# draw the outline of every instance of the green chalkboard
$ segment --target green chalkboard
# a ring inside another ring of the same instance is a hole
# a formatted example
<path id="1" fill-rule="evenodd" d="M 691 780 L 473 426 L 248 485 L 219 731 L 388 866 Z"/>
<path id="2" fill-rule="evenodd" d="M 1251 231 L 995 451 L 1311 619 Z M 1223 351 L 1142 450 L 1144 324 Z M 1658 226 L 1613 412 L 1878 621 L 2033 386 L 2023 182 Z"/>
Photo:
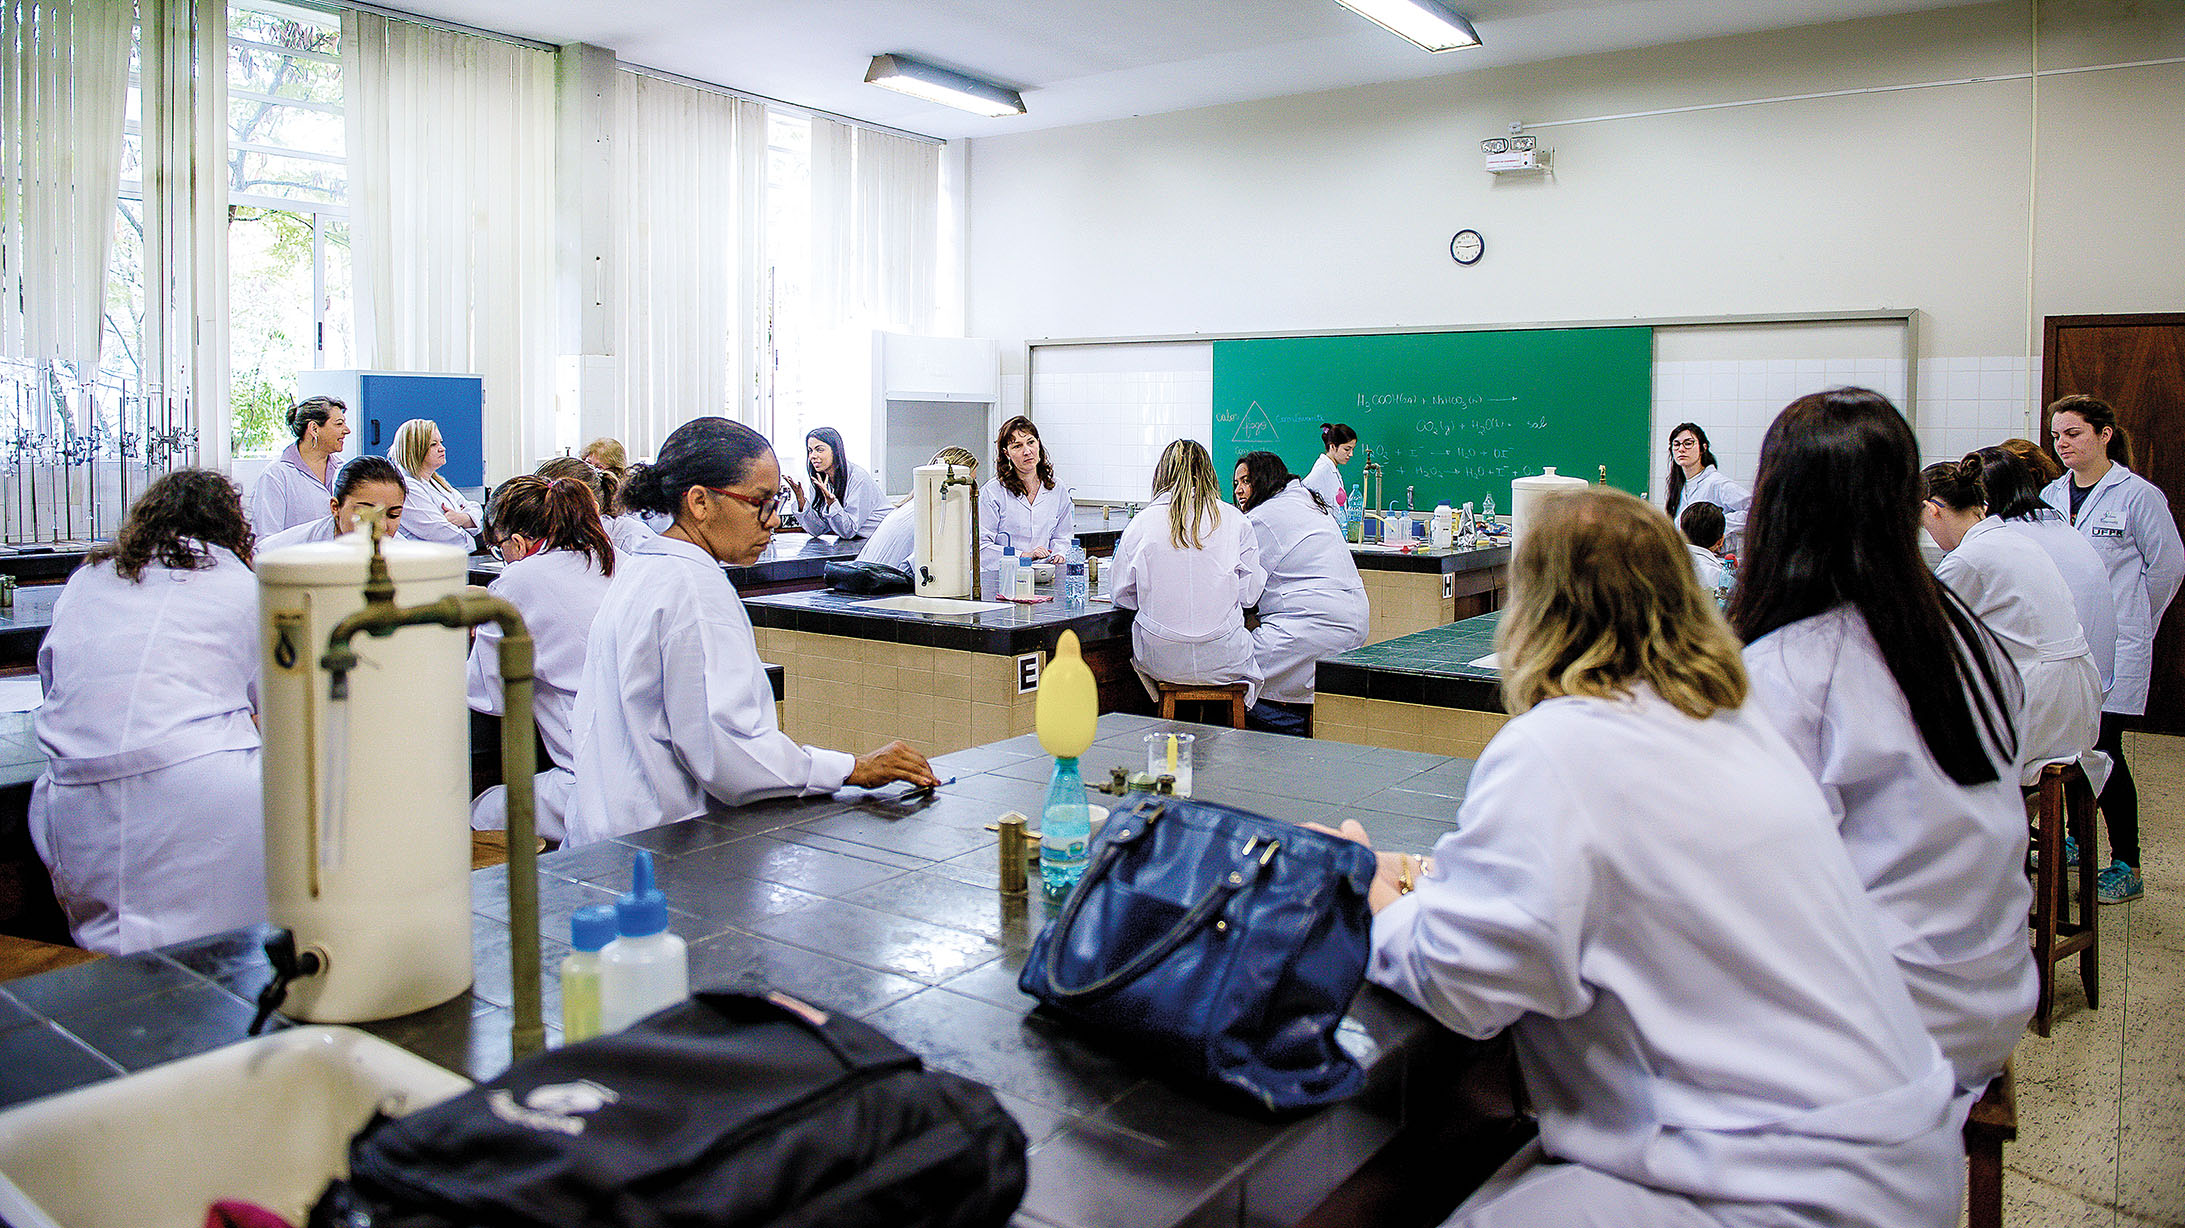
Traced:
<path id="1" fill-rule="evenodd" d="M 1554 466 L 1558 473 L 1594 482 L 1606 464 L 1610 484 L 1636 494 L 1649 487 L 1652 332 L 1647 326 L 1310 337 L 1216 341 L 1213 345 L 1213 460 L 1225 485 L 1244 451 L 1274 450 L 1301 476 L 1321 454 L 1320 423 L 1346 423 L 1359 433 L 1359 453 L 1342 469 L 1346 486 L 1361 483 L 1367 448 L 1384 467 L 1385 500 L 1403 506 L 1407 487 L 1415 487 L 1418 508 L 1478 501 L 1492 491 L 1499 510 L 1508 510 L 1511 479 Z"/>

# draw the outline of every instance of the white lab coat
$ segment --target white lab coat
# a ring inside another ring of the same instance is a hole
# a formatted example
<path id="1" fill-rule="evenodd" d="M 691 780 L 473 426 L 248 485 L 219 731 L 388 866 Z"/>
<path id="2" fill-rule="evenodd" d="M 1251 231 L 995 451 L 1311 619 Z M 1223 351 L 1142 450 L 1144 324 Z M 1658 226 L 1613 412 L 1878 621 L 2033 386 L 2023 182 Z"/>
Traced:
<path id="1" fill-rule="evenodd" d="M 594 621 L 573 719 L 577 778 L 565 845 L 576 846 L 706 813 L 710 805 L 732 807 L 771 797 L 830 792 L 841 787 L 855 764 L 851 754 L 799 745 L 777 729 L 773 695 L 744 606 L 715 558 L 692 544 L 660 534 L 618 558 L 616 571 Z"/>
<path id="2" fill-rule="evenodd" d="M 1745 648 L 1754 706 L 1767 715 L 1820 784 L 1854 866 L 1884 918 L 1885 932 L 1923 1019 L 1957 1072 L 1960 1088 L 1977 1093 L 1999 1072 L 2032 1012 L 2037 985 L 2025 928 L 2032 892 L 2024 871 L 2029 835 L 2012 755 L 1991 746 L 1997 781 L 1962 787 L 1947 776 L 1928 751 L 1861 615 L 1847 604 L 1776 630 Z M 2015 671 L 1996 659 L 2007 713 L 2021 704 Z"/>
<path id="3" fill-rule="evenodd" d="M 1676 505 L 1666 509 L 1672 522 L 1678 522 L 1684 508 L 1701 503 L 1712 503 L 1723 511 L 1726 525 L 1725 534 L 1730 548 L 1734 550 L 1742 544 L 1742 535 L 1751 498 L 1751 490 L 1723 476 L 1715 465 L 1706 465 L 1698 475 L 1687 480 Z"/>
<path id="4" fill-rule="evenodd" d="M 487 591 L 512 603 L 523 617 L 534 643 L 534 713 L 540 736 L 555 765 L 535 775 L 535 813 L 539 836 L 558 842 L 564 840 L 576 759 L 572 725 L 575 696 L 582 680 L 592 624 L 610 583 L 591 557 L 579 551 L 559 549 L 540 552 L 507 565 Z M 499 649 L 503 636 L 497 624 L 481 624 L 468 656 L 468 703 L 473 710 L 501 716 L 506 708 L 499 666 Z M 506 791 L 501 785 L 482 792 L 472 807 L 472 827 L 481 830 L 503 830 L 506 826 Z"/>
<path id="5" fill-rule="evenodd" d="M 1687 543 L 1687 548 L 1694 565 L 1697 579 L 1702 589 L 1711 594 L 1718 592 L 1727 576 L 1726 569 L 1721 559 L 1710 550 L 1704 547 Z"/>
<path id="6" fill-rule="evenodd" d="M 2185 548 L 2163 492 L 2121 464 L 2115 464 L 2086 495 L 2073 525 L 2094 547 L 2107 568 L 2117 624 L 2115 677 L 2107 695 L 2103 711 L 2132 715 L 2144 714 L 2151 680 L 2154 641 L 2165 612 L 2185 577 Z M 2070 518 L 2070 485 L 2075 479 L 2069 471 L 2043 490 L 2043 500 Z"/>
<path id="7" fill-rule="evenodd" d="M 1354 560 L 1333 520 L 1317 505 L 1302 481 L 1292 481 L 1284 490 L 1246 513 L 1254 529 L 1265 582 L 1258 604 L 1259 625 L 1250 631 L 1264 699 L 1304 705 L 1314 702 L 1317 661 L 1363 645 L 1370 625 L 1369 603 Z"/>
<path id="8" fill-rule="evenodd" d="M 632 513 L 613 516 L 603 516 L 603 525 L 616 551 L 626 551 L 634 548 L 635 543 L 655 535 L 655 530 L 639 515 Z"/>
<path id="9" fill-rule="evenodd" d="M 915 498 L 906 500 L 887 515 L 873 532 L 857 557 L 857 561 L 877 563 L 910 571 L 912 559 L 915 552 L 916 502 Z"/>
<path id="10" fill-rule="evenodd" d="M 2044 506 L 2036 518 L 2003 520 L 2003 527 L 2037 544 L 2058 568 L 2069 590 L 2077 617 L 2098 670 L 2105 697 L 2113 685 L 2118 636 L 2114 599 L 2110 589 L 2107 567 L 2087 539 L 2074 530 L 2061 514 Z"/>
<path id="11" fill-rule="evenodd" d="M 406 488 L 406 496 L 397 534 L 400 538 L 455 546 L 468 553 L 474 549 L 473 530 L 465 529 L 448 521 L 447 512 L 452 509 L 462 510 L 478 527 L 484 524 L 483 512 L 477 505 L 401 469 Z"/>
<path id="12" fill-rule="evenodd" d="M 2024 705 L 2018 721 L 2020 784 L 2037 784 L 2043 766 L 2051 762 L 2079 761 L 2097 795 L 2108 774 L 2108 756 L 2094 750 L 2102 698 L 2099 672 L 2083 634 L 2064 578 L 2042 549 L 2029 538 L 2010 531 L 1997 517 L 1987 516 L 1970 527 L 1956 549 L 1942 559 L 1935 572 L 1999 638 L 2024 684 Z"/>
<path id="13" fill-rule="evenodd" d="M 1253 638 L 1243 624 L 1242 609 L 1258 603 L 1265 583 L 1256 534 L 1243 514 L 1227 503 L 1212 503 L 1213 524 L 1201 518 L 1201 548 L 1174 547 L 1170 531 L 1171 494 L 1154 498 L 1124 529 L 1112 560 L 1112 601 L 1117 608 L 1133 609 L 1133 663 L 1149 693 L 1157 697 L 1156 681 L 1205 684 L 1248 683 L 1247 704 L 1256 703 L 1260 678 Z"/>
<path id="14" fill-rule="evenodd" d="M 984 482 L 980 491 L 981 570 L 998 569 L 1004 542 L 1015 549 L 1021 559 L 1033 548 L 1043 548 L 1058 554 L 1066 550 L 1074 534 L 1074 506 L 1068 486 L 1058 481 L 1053 489 L 1035 489 L 1035 502 L 1007 492 L 997 477 Z"/>
<path id="15" fill-rule="evenodd" d="M 270 536 L 260 536 L 254 547 L 255 555 L 294 545 L 333 540 L 340 535 L 338 524 L 330 513 L 313 520 L 296 525 Z"/>
<path id="16" fill-rule="evenodd" d="M 810 503 L 799 515 L 799 523 L 813 535 L 828 533 L 845 540 L 869 536 L 892 508 L 877 481 L 869 471 L 853 462 L 843 461 L 847 474 L 843 499 L 837 502 L 832 501 L 824 512 L 818 508 L 819 491 L 809 491 Z"/>
<path id="17" fill-rule="evenodd" d="M 253 723 L 259 665 L 257 583 L 250 568 L 225 548 L 208 547 L 216 563 L 202 571 L 173 570 L 153 561 L 136 583 L 119 578 L 110 562 L 89 564 L 76 571 L 55 603 L 53 625 L 37 656 L 45 697 L 34 724 L 49 765 L 34 787 L 27 824 L 78 945 L 112 954 L 140 951 L 266 920 L 260 737 Z"/>
<path id="18" fill-rule="evenodd" d="M 1303 480 L 1307 489 L 1320 495 L 1329 515 L 1340 516 L 1347 507 L 1347 495 L 1340 470 L 1329 456 L 1323 451 Z"/>
<path id="19" fill-rule="evenodd" d="M 261 472 L 252 490 L 249 517 L 254 533 L 261 539 L 327 514 L 337 472 L 344 458 L 337 456 L 328 458 L 325 481 L 313 476 L 304 465 L 298 445 L 292 444 Z"/>
<path id="20" fill-rule="evenodd" d="M 1432 873 L 1374 917 L 1369 976 L 1470 1038 L 1511 1031 L 1547 1153 L 1611 1180 L 1586 1198 L 1597 1206 L 1647 1203 L 1613 1196 L 1619 1183 L 1672 1196 L 1620 1223 L 1774 1223 L 1773 1210 L 1792 1200 L 1807 1212 L 1783 1223 L 1948 1228 L 1956 1222 L 1963 1162 L 1952 1072 L 1923 1026 L 1822 796 L 1782 738 L 1751 706 L 1694 721 L 1641 685 L 1627 699 L 1553 698 L 1510 720 L 1478 759 L 1453 831 L 1435 846 Z M 1454 1223 L 1587 1223 L 1551 1187 L 1526 1182 L 1489 1196 L 1494 1211 L 1467 1202 Z M 1716 1200 L 1740 1205 L 1720 1220 L 1705 1211 Z"/>

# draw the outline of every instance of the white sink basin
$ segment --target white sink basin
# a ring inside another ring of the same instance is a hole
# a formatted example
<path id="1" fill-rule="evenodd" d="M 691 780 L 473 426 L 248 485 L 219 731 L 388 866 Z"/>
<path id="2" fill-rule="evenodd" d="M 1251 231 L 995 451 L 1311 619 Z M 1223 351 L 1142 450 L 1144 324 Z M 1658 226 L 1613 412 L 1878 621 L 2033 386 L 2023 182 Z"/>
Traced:
<path id="1" fill-rule="evenodd" d="M 959 599 L 924 597 L 913 595 L 899 595 L 860 603 L 860 608 L 933 614 L 974 614 L 1008 609 L 1007 603 L 976 601 Z"/>
<path id="2" fill-rule="evenodd" d="M 17 1228 L 202 1228 L 209 1204 L 226 1198 L 255 1203 L 299 1225 L 331 1177 L 346 1175 L 348 1141 L 378 1107 L 396 1116 L 442 1101 L 471 1087 L 469 1081 L 366 1033 L 343 1027 L 301 1027 L 236 1044 L 0 1113 L 0 1216 Z"/>

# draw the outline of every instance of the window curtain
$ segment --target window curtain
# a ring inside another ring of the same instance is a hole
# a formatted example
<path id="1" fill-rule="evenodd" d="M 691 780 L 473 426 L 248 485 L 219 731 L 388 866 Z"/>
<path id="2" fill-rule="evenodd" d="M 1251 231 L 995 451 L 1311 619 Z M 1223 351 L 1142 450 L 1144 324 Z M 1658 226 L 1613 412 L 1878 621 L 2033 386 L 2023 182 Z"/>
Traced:
<path id="1" fill-rule="evenodd" d="M 485 473 L 489 484 L 529 470 L 554 449 L 552 405 L 556 340 L 555 257 L 555 67 L 552 53 L 352 10 L 343 14 L 343 55 L 359 366 L 392 370 L 478 373 L 484 380 Z"/>
<path id="2" fill-rule="evenodd" d="M 618 73 L 614 151 L 621 206 L 616 222 L 617 354 L 622 391 L 620 437 L 633 455 L 650 455 L 676 426 L 697 416 L 719 415 L 757 426 L 761 361 L 766 128 L 760 104 L 634 73 Z"/>
<path id="3" fill-rule="evenodd" d="M 197 464 L 225 470 L 231 457 L 228 402 L 227 25 L 225 0 L 140 0 L 141 135 L 144 206 L 144 370 L 153 385 L 145 432 L 167 440 L 151 439 L 152 452 L 167 451 L 174 466 Z"/>

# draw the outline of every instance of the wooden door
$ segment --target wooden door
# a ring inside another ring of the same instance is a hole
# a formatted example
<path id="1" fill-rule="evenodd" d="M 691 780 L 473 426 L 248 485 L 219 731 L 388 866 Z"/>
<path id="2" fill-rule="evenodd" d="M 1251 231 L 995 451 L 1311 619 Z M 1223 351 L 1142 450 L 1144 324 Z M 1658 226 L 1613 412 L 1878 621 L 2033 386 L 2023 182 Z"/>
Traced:
<path id="1" fill-rule="evenodd" d="M 2166 492 L 2173 519 L 2185 512 L 2185 313 L 2123 315 L 2057 316 L 2046 318 L 2043 354 L 2041 442 L 2049 445 L 2047 406 L 2064 395 L 2095 395 L 2113 406 L 2133 445 L 2133 470 Z M 2149 705 L 2144 728 L 2170 733 L 2185 732 L 2185 597 L 2171 605 L 2156 640 Z"/>

